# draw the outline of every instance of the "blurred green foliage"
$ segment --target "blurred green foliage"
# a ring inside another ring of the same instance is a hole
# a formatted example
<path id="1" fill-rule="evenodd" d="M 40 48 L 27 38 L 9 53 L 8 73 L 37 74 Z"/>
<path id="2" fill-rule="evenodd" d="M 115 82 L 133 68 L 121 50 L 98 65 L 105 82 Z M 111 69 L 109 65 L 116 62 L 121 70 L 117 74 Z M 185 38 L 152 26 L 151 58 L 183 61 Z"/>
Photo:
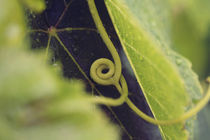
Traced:
<path id="1" fill-rule="evenodd" d="M 210 1 L 208 0 L 168 0 L 171 5 L 172 13 L 171 17 L 172 19 L 172 26 L 171 31 L 173 40 L 175 45 L 174 46 L 176 50 L 189 59 L 192 63 L 192 68 L 198 73 L 200 80 L 204 80 L 210 73 L 210 33 L 209 35 L 210 29 Z"/>
<path id="2" fill-rule="evenodd" d="M 95 105 L 89 102 L 89 97 L 82 89 L 82 84 L 74 80 L 70 81 L 67 81 L 61 78 L 51 67 L 47 66 L 41 61 L 43 57 L 39 57 L 39 56 L 30 52 L 6 49 L 0 53 L 0 107 L 1 111 L 0 116 L 0 139 L 8 140 L 9 139 L 20 139 L 61 140 L 69 139 L 76 140 L 81 140 L 85 139 L 94 140 L 102 139 L 105 140 L 110 139 L 117 140 L 117 133 L 114 128 L 107 120 Z"/>
<path id="3" fill-rule="evenodd" d="M 75 140 L 117 140 L 119 137 L 116 127 L 111 124 L 100 110 L 94 104 L 90 102 L 90 96 L 85 93 L 82 82 L 74 80 L 68 81 L 62 77 L 60 73 L 52 66 L 45 64 L 43 54 L 36 52 L 37 53 L 29 51 L 30 44 L 26 36 L 27 31 L 24 14 L 22 7 L 28 7 L 37 12 L 44 9 L 44 5 L 43 1 L 29 0 L 0 0 L 0 51 L 0 140 L 37 140 L 64 140 L 68 139 Z"/>

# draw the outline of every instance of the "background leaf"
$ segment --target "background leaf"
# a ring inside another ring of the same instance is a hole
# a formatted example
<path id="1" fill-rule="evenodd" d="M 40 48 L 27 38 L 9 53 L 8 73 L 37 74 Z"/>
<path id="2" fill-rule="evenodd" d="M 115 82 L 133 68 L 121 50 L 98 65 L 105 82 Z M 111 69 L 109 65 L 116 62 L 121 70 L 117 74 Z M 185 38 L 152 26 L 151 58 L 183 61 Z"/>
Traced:
<path id="1" fill-rule="evenodd" d="M 210 1 L 208 0 L 188 0 L 182 1 L 178 0 L 174 1 L 175 0 L 169 0 L 170 5 L 171 9 L 172 29 L 171 33 L 172 37 L 172 41 L 174 42 L 174 46 L 176 50 L 189 59 L 192 63 L 192 67 L 196 72 L 199 76 L 200 80 L 204 80 L 210 73 L 209 65 L 210 61 L 209 55 L 208 55 L 210 51 L 209 44 L 210 15 L 209 16 L 210 8 Z"/>

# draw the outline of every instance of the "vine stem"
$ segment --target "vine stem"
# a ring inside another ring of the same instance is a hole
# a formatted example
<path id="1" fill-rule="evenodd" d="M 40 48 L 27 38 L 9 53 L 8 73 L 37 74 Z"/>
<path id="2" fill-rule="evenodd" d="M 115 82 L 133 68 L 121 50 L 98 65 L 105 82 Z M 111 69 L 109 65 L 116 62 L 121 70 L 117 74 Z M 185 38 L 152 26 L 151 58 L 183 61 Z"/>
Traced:
<path id="1" fill-rule="evenodd" d="M 179 117 L 175 119 L 169 120 L 156 120 L 153 118 L 147 115 L 137 108 L 132 102 L 133 101 L 127 100 L 126 102 L 131 109 L 138 115 L 145 120 L 153 124 L 160 125 L 170 125 L 174 124 L 179 123 L 188 119 L 197 114 L 201 109 L 205 107 L 208 102 L 210 98 L 210 85 L 209 83 L 208 89 L 206 94 L 195 106 L 195 107 L 190 110 L 186 112 L 182 115 Z"/>
<path id="2" fill-rule="evenodd" d="M 117 86 L 115 86 L 121 94 L 121 96 L 119 98 L 115 99 L 104 97 L 100 97 L 92 98 L 92 102 L 98 104 L 103 104 L 109 106 L 118 106 L 124 103 L 128 96 L 128 90 L 126 81 L 123 75 L 122 77 L 121 75 L 120 82 L 121 83 L 123 88 L 120 88 L 122 87 L 118 84 L 115 85 Z"/>
<path id="3" fill-rule="evenodd" d="M 128 97 L 125 101 L 132 110 L 140 117 L 149 122 L 153 124 L 160 125 L 169 125 L 185 121 L 186 120 L 198 113 L 208 102 L 210 98 L 210 83 L 208 88 L 207 93 L 203 99 L 201 99 L 199 103 L 193 108 L 179 117 L 171 120 L 156 120 L 156 119 L 149 116 L 136 107 L 130 99 Z M 115 69 L 116 69 L 115 73 L 119 78 L 122 74 L 121 67 L 121 61 L 119 56 L 115 48 L 106 31 L 103 25 L 97 10 L 94 0 L 87 0 L 89 7 L 90 11 L 96 26 L 103 40 L 111 54 L 114 60 L 115 64 Z M 94 74 L 92 76 L 93 79 L 97 79 L 96 76 L 99 76 L 103 74 L 101 72 L 100 75 Z M 102 82 L 97 82 L 100 84 L 104 85 L 108 85 L 107 83 L 105 84 Z M 119 92 L 122 94 L 124 94 L 124 92 Z M 101 61 L 102 63 L 104 62 L 105 63 L 105 61 Z M 127 88 L 127 83 L 125 81 L 126 85 Z M 103 67 L 105 64 L 102 64 Z M 122 87 L 125 86 L 125 85 L 122 85 Z M 99 63 L 98 66 L 100 66 Z M 114 83 L 109 83 L 112 84 Z"/>

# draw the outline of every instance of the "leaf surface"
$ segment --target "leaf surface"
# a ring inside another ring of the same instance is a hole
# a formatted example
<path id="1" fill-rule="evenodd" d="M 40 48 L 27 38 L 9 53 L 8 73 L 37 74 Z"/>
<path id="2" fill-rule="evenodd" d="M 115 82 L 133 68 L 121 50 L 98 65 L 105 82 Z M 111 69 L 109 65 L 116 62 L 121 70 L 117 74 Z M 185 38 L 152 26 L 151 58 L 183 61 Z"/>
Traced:
<path id="1" fill-rule="evenodd" d="M 119 37 L 125 53 L 129 60 L 138 82 L 142 89 L 145 97 L 155 118 L 159 120 L 164 120 L 173 119 L 183 114 L 189 107 L 193 105 L 193 101 L 199 99 L 201 94 L 201 89 L 196 75 L 192 72 L 190 63 L 183 57 L 171 50 L 171 45 L 169 33 L 169 27 L 166 5 L 156 0 L 149 1 L 145 0 L 138 1 L 134 0 L 106 0 L 106 5 L 117 33 Z M 170 126 L 159 126 L 160 131 L 163 139 L 188 139 L 189 135 L 186 129 L 184 122 Z M 192 127 L 189 127 L 189 131 L 191 131 Z M 192 121 L 188 124 L 192 125 Z"/>

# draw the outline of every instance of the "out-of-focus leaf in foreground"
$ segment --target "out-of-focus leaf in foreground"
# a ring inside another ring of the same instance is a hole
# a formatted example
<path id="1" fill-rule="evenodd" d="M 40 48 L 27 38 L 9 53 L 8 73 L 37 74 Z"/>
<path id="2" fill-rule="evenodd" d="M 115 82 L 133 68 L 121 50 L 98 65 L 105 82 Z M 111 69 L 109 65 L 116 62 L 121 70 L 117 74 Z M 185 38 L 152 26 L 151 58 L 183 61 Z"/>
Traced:
<path id="1" fill-rule="evenodd" d="M 160 1 L 155 0 L 151 1 L 143 0 L 139 1 L 131 0 L 106 0 L 106 4 L 116 30 L 124 50 L 128 58 L 137 79 L 142 89 L 155 118 L 159 120 L 167 120 L 175 118 L 181 115 L 194 104 L 194 100 L 200 99 L 201 89 L 196 75 L 192 72 L 190 63 L 184 58 L 170 49 L 171 42 L 168 30 L 169 28 L 167 12 L 166 6 Z M 159 126 L 160 131 L 163 139 L 188 139 L 189 135 L 188 131 L 192 132 L 193 124 L 191 120 L 186 127 L 184 123 L 177 124 L 170 126 Z"/>
<path id="2" fill-rule="evenodd" d="M 5 140 L 29 139 L 34 140 L 38 139 L 41 140 L 60 140 L 64 139 L 79 140 L 83 139 L 92 140 L 96 140 L 100 139 L 105 140 L 114 140 L 118 139 L 118 133 L 115 127 L 109 123 L 105 117 L 94 104 L 90 102 L 90 98 L 83 90 L 82 83 L 74 80 L 70 81 L 63 79 L 53 67 L 45 64 L 43 54 L 34 54 L 25 47 L 31 48 L 28 42 L 25 38 L 26 32 L 26 28 L 22 9 L 21 8 L 20 1 L 14 0 L 1 0 L 0 11 L 0 30 L 1 28 L 0 37 L 0 139 Z M 10 12 L 15 9 L 14 13 Z"/>
<path id="3" fill-rule="evenodd" d="M 46 7 L 44 2 L 46 1 L 44 0 L 18 0 L 20 1 L 27 7 L 32 10 L 36 12 L 40 12 L 44 10 Z"/>
<path id="4" fill-rule="evenodd" d="M 0 46 L 3 47 L 14 47 L 23 46 L 23 40 L 25 36 L 25 32 L 24 32 L 26 27 L 25 24 L 23 12 L 18 1 L 16 0 L 0 0 L 0 40 Z"/>
<path id="5" fill-rule="evenodd" d="M 82 89 L 82 85 L 74 80 L 70 82 L 59 78 L 53 70 L 43 64 L 40 58 L 29 52 L 20 52 L 9 50 L 5 50 L 0 52 L 0 107 L 1 111 L 0 120 L 2 122 L 0 126 L 0 139 L 42 139 L 44 140 L 49 139 L 53 140 L 70 139 L 75 140 L 88 139 L 92 140 L 103 139 L 105 140 L 110 139 L 117 140 L 117 134 L 114 127 L 110 125 L 101 112 L 92 104 L 88 101 L 89 97 Z"/>

